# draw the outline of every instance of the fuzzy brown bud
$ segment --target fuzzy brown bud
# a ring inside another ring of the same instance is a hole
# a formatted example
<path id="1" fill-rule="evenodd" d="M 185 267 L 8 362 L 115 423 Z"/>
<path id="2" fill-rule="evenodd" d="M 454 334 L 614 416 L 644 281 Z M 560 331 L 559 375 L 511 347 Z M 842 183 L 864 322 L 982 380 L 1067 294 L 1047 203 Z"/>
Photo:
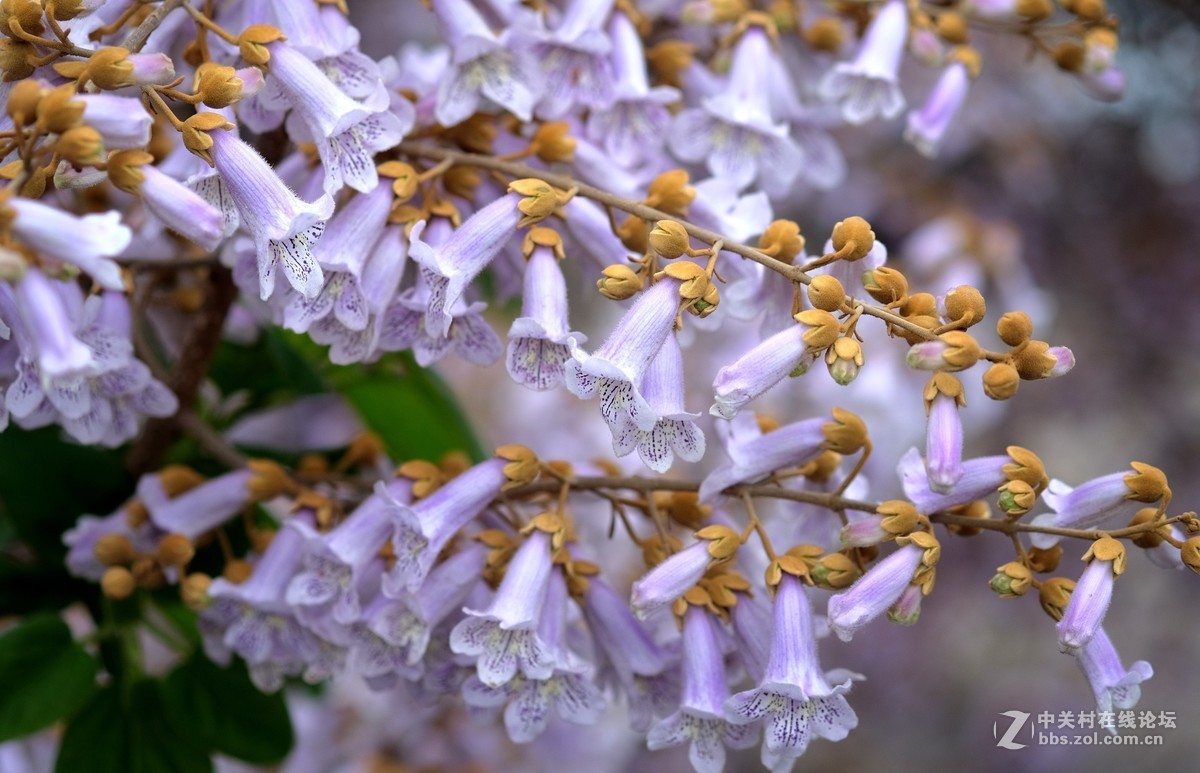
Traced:
<path id="1" fill-rule="evenodd" d="M 1035 572 L 1048 573 L 1056 570 L 1063 555 L 1063 546 L 1059 544 L 1047 549 L 1030 548 L 1028 552 L 1029 565 Z"/>
<path id="2" fill-rule="evenodd" d="M 825 448 L 843 455 L 848 455 L 858 452 L 868 441 L 868 435 L 866 427 L 862 420 L 856 414 L 834 406 L 832 413 L 834 420 L 823 425 L 822 430 L 825 437 Z"/>
<path id="3" fill-rule="evenodd" d="M 1192 537 L 1184 542 L 1181 552 L 1181 559 L 1188 568 L 1195 573 L 1200 574 L 1200 537 Z"/>
<path id="4" fill-rule="evenodd" d="M 1053 6 L 1050 0 L 1017 0 L 1016 5 L 1016 10 L 1019 15 L 1032 21 L 1039 21 L 1048 17 L 1053 13 Z"/>
<path id="5" fill-rule="evenodd" d="M 184 146 L 195 155 L 199 157 L 211 166 L 213 162 L 210 150 L 214 142 L 207 132 L 219 130 L 228 130 L 234 128 L 234 125 L 226 121 L 224 117 L 217 113 L 207 112 L 200 112 L 186 119 L 180 133 Z"/>
<path id="6" fill-rule="evenodd" d="M 3 82 L 9 82 L 20 81 L 32 75 L 36 69 L 34 65 L 30 63 L 30 59 L 37 57 L 37 51 L 33 45 L 22 40 L 4 37 L 0 39 L 0 68 L 3 72 Z"/>
<path id="7" fill-rule="evenodd" d="M 1019 387 L 1020 377 L 1017 369 L 1007 363 L 995 363 L 985 372 L 982 379 L 985 393 L 989 398 L 997 401 L 1010 399 L 1015 393 Z"/>
<path id="8" fill-rule="evenodd" d="M 937 34 L 944 40 L 953 44 L 962 44 L 967 42 L 969 36 L 966 20 L 962 14 L 954 11 L 945 11 L 938 16 L 935 26 Z"/>
<path id="9" fill-rule="evenodd" d="M 1022 480 L 1010 480 L 1001 486 L 997 503 L 1000 509 L 1011 519 L 1018 518 L 1031 510 L 1037 499 L 1036 493 L 1030 484 Z"/>
<path id="10" fill-rule="evenodd" d="M 544 123 L 538 127 L 531 139 L 530 147 L 541 161 L 548 163 L 568 163 L 573 160 L 576 144 L 576 140 L 569 135 L 570 127 L 568 123 L 564 121 Z"/>
<path id="11" fill-rule="evenodd" d="M 807 295 L 809 300 L 816 309 L 828 312 L 838 312 L 845 303 L 845 291 L 840 281 L 832 275 L 824 274 L 815 276 L 807 288 Z"/>
<path id="12" fill-rule="evenodd" d="M 1043 582 L 1039 594 L 1039 601 L 1044 611 L 1055 621 L 1061 621 L 1065 609 L 1070 600 L 1071 594 L 1075 587 L 1075 582 L 1067 578 L 1061 577 L 1052 577 Z"/>
<path id="13" fill-rule="evenodd" d="M 93 547 L 93 553 L 98 562 L 106 566 L 126 565 L 136 557 L 136 551 L 128 537 L 122 534 L 110 533 L 98 538 Z"/>
<path id="14" fill-rule="evenodd" d="M 244 84 L 242 79 L 236 75 L 234 68 L 212 62 L 204 62 L 197 70 L 195 77 L 195 93 L 205 105 L 217 109 L 228 107 L 240 99 Z"/>
<path id="15" fill-rule="evenodd" d="M 601 278 L 596 282 L 598 291 L 605 297 L 612 300 L 624 300 L 631 297 L 643 289 L 644 283 L 642 277 L 629 266 L 624 264 L 614 264 L 604 268 Z"/>
<path id="16" fill-rule="evenodd" d="M 646 198 L 643 203 L 667 213 L 681 218 L 686 217 L 689 207 L 696 195 L 695 189 L 689 185 L 690 178 L 685 169 L 673 169 L 658 175 L 648 186 Z"/>
<path id="17" fill-rule="evenodd" d="M 844 39 L 844 33 L 840 22 L 836 17 L 828 16 L 823 16 L 818 19 L 804 31 L 804 39 L 814 50 L 826 52 L 836 52 L 841 46 Z"/>
<path id="18" fill-rule="evenodd" d="M 997 333 L 1003 342 L 1009 346 L 1017 346 L 1031 338 L 1033 331 L 1033 322 L 1027 313 L 1023 311 L 1013 311 L 1003 315 L 997 322 Z"/>
<path id="19" fill-rule="evenodd" d="M 1131 537 L 1133 544 L 1144 549 L 1154 548 L 1164 543 L 1164 537 L 1170 535 L 1170 529 L 1166 525 L 1158 528 L 1142 532 Z M 1136 527 L 1154 524 L 1159 518 L 1160 513 L 1157 507 L 1146 507 L 1138 511 L 1128 524 L 1129 527 Z"/>
<path id="20" fill-rule="evenodd" d="M 759 250 L 785 263 L 792 264 L 797 256 L 803 253 L 806 241 L 800 231 L 799 225 L 793 221 L 787 220 L 774 220 L 764 231 L 759 240 Z"/>
<path id="21" fill-rule="evenodd" d="M 884 266 L 862 273 L 862 284 L 870 296 L 878 302 L 888 305 L 903 301 L 908 293 L 908 283 L 906 278 L 899 270 Z"/>
<path id="22" fill-rule="evenodd" d="M 285 35 L 279 29 L 269 25 L 260 25 L 249 26 L 238 38 L 237 42 L 241 58 L 252 66 L 263 67 L 267 65 L 270 59 L 270 51 L 266 47 L 269 43 L 286 39 Z"/>
<path id="23" fill-rule="evenodd" d="M 944 300 L 947 322 L 961 323 L 968 327 L 981 321 L 986 313 L 986 304 L 982 295 L 977 288 L 967 285 L 961 285 L 947 292 Z"/>
<path id="24" fill-rule="evenodd" d="M 676 221 L 666 220 L 658 220 L 648 234 L 648 241 L 651 248 L 661 257 L 668 260 L 677 258 L 686 253 L 690 248 L 690 237 L 682 225 Z"/>
<path id="25" fill-rule="evenodd" d="M 12 118 L 15 125 L 22 126 L 35 118 L 38 105 L 42 98 L 43 92 L 39 84 L 31 79 L 18 82 L 11 88 L 5 108 L 8 115 Z"/>
<path id="26" fill-rule="evenodd" d="M 835 224 L 832 233 L 832 245 L 839 258 L 848 261 L 856 261 L 865 257 L 874 246 L 875 234 L 870 225 L 864 218 L 857 216 L 852 216 Z"/>
<path id="27" fill-rule="evenodd" d="M 989 583 L 990 588 L 1002 598 L 1015 598 L 1025 594 L 1032 586 L 1032 574 L 1028 568 L 1019 562 L 1010 562 L 997 569 L 997 573 Z"/>
<path id="28" fill-rule="evenodd" d="M 166 535 L 160 540 L 155 552 L 155 559 L 164 566 L 173 566 L 186 565 L 195 556 L 195 549 L 190 539 L 181 534 L 172 533 Z"/>
<path id="29" fill-rule="evenodd" d="M 183 602 L 192 609 L 201 609 L 208 605 L 208 590 L 213 580 L 208 575 L 200 573 L 193 573 L 186 576 L 181 583 L 180 589 Z"/>
<path id="30" fill-rule="evenodd" d="M 132 573 L 126 568 L 118 566 L 110 566 L 103 574 L 100 581 L 100 586 L 103 594 L 108 598 L 116 600 L 121 600 L 129 597 L 135 590 L 137 583 Z"/>

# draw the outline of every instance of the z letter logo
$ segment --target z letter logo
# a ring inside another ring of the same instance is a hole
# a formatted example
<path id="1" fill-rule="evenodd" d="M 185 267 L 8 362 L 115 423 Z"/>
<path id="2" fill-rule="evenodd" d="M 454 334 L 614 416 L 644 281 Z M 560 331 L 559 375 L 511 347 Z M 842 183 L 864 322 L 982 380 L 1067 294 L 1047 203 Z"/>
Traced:
<path id="1" fill-rule="evenodd" d="M 1013 720 L 1001 738 L 998 729 L 999 723 L 994 723 L 993 730 L 993 736 L 997 738 L 997 746 L 1005 749 L 1016 750 L 1025 748 L 1026 744 L 1018 743 L 1013 740 L 1031 715 L 1023 711 L 1012 710 L 999 714 Z"/>

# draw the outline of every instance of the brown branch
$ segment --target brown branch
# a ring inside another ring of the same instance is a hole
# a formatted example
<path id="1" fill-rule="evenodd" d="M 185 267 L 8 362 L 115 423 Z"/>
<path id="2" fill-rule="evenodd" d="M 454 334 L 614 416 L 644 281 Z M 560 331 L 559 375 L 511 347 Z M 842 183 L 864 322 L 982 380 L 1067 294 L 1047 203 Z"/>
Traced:
<path id="1" fill-rule="evenodd" d="M 144 47 L 150 36 L 162 23 L 171 12 L 183 5 L 183 0 L 164 0 L 161 5 L 152 12 L 138 27 L 131 31 L 122 43 L 122 47 L 133 53 L 137 53 Z"/>
<path id="2" fill-rule="evenodd" d="M 225 320 L 238 291 L 229 269 L 219 265 L 213 267 L 209 277 L 208 290 L 205 306 L 187 337 L 169 383 L 178 400 L 180 413 L 175 417 L 152 419 L 147 422 L 130 452 L 126 465 L 136 473 L 142 473 L 158 468 L 171 444 L 178 438 L 180 431 L 179 416 L 190 412 L 220 339 Z"/>
<path id="3" fill-rule="evenodd" d="M 416 142 L 402 142 L 396 147 L 399 151 L 408 155 L 428 158 L 500 172 L 515 178 L 537 178 L 564 190 L 575 190 L 577 194 L 649 221 L 672 220 L 680 223 L 690 236 L 710 245 L 723 242 L 722 249 L 758 263 L 792 281 L 807 284 L 811 283 L 811 277 L 799 267 L 781 261 L 747 245 L 730 240 L 717 233 L 636 201 L 625 198 L 567 176 L 549 172 L 530 166 L 485 155 L 465 152 Z M 848 295 L 845 302 L 851 307 L 929 340 L 936 340 L 936 335 L 883 307 L 864 303 Z"/>

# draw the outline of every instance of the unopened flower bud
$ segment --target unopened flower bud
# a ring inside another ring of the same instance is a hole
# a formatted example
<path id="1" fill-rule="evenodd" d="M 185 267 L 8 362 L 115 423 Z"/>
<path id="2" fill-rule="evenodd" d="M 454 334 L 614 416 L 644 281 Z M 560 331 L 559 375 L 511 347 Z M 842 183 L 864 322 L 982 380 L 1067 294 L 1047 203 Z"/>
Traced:
<path id="1" fill-rule="evenodd" d="M 1001 487 L 997 505 L 1011 519 L 1017 518 L 1029 512 L 1037 501 L 1036 493 L 1031 485 L 1021 480 L 1012 480 L 1007 482 Z"/>
<path id="2" fill-rule="evenodd" d="M 878 302 L 888 305 L 899 302 L 907 296 L 908 288 L 908 281 L 901 272 L 893 268 L 883 266 L 878 268 L 864 272 L 862 276 L 862 284 L 870 296 Z"/>
<path id="3" fill-rule="evenodd" d="M 866 257 L 874 246 L 875 234 L 870 225 L 863 217 L 853 216 L 837 223 L 834 227 L 832 234 L 832 247 L 842 260 L 856 261 Z"/>
<path id="4" fill-rule="evenodd" d="M 912 503 L 902 500 L 891 500 L 882 503 L 876 508 L 876 512 L 882 517 L 881 526 L 887 533 L 894 536 L 908 534 L 912 532 L 918 526 L 919 514 L 916 508 Z"/>
<path id="5" fill-rule="evenodd" d="M 1063 553 L 1062 544 L 1057 544 L 1050 548 L 1039 548 L 1033 547 L 1029 549 L 1028 554 L 1029 565 L 1035 572 L 1048 573 L 1056 570 L 1061 560 Z"/>
<path id="6" fill-rule="evenodd" d="M 1022 311 L 1013 311 L 1003 315 L 997 323 L 997 333 L 1003 342 L 1010 346 L 1017 346 L 1032 337 L 1033 324 L 1028 314 Z"/>
<path id="7" fill-rule="evenodd" d="M 1044 611 L 1055 621 L 1060 621 L 1067 606 L 1075 586 L 1074 581 L 1064 577 L 1053 577 L 1043 582 L 1039 594 L 1039 601 Z"/>
<path id="8" fill-rule="evenodd" d="M 155 552 L 155 559 L 164 566 L 173 566 L 186 565 L 195 556 L 195 549 L 191 541 L 185 536 L 181 534 L 167 534 L 160 540 Z"/>
<path id="9" fill-rule="evenodd" d="M 22 80 L 15 84 L 10 91 L 5 108 L 8 115 L 12 118 L 15 125 L 22 126 L 36 117 L 38 105 L 43 95 L 42 89 L 36 81 L 30 80 Z"/>
<path id="10" fill-rule="evenodd" d="M 1002 467 L 1002 471 L 1008 480 L 1021 480 L 1029 484 L 1038 493 L 1044 490 L 1049 483 L 1044 464 L 1038 455 L 1028 449 L 1014 445 L 1006 447 L 1006 452 L 1012 461 Z"/>
<path id="11" fill-rule="evenodd" d="M 180 589 L 183 602 L 192 609 L 202 609 L 208 605 L 208 590 L 212 581 L 209 576 L 201 573 L 193 573 L 188 575 L 182 580 Z"/>
<path id="12" fill-rule="evenodd" d="M 1050 0 L 1017 0 L 1016 5 L 1016 10 L 1019 15 L 1031 21 L 1039 21 L 1048 17 L 1053 13 L 1053 6 Z"/>
<path id="13" fill-rule="evenodd" d="M 835 52 L 840 48 L 844 39 L 844 34 L 839 20 L 832 16 L 822 16 L 806 29 L 803 34 L 807 43 L 816 51 Z"/>
<path id="14" fill-rule="evenodd" d="M 649 232 L 648 239 L 650 247 L 661 257 L 668 260 L 677 258 L 686 253 L 690 248 L 690 240 L 688 234 L 681 224 L 676 221 L 664 220 L 659 220 Z"/>
<path id="15" fill-rule="evenodd" d="M 998 573 L 990 580 L 989 587 L 1002 598 L 1014 598 L 1025 594 L 1032 585 L 1032 574 L 1028 568 L 1019 562 L 1010 562 L 997 569 Z"/>
<path id="16" fill-rule="evenodd" d="M 845 386 L 852 382 L 858 374 L 864 362 L 861 345 L 853 336 L 843 336 L 835 341 L 834 345 L 827 350 L 825 359 L 830 374 L 836 383 Z"/>
<path id="17" fill-rule="evenodd" d="M 824 274 L 813 277 L 812 281 L 807 287 L 807 295 L 811 303 L 816 309 L 828 312 L 838 312 L 845 303 L 845 291 L 840 281 L 832 275 Z"/>
<path id="18" fill-rule="evenodd" d="M 719 291 L 715 283 L 710 282 L 707 286 L 704 294 L 701 298 L 694 301 L 688 308 L 689 313 L 701 318 L 705 318 L 715 311 L 720 302 Z"/>
<path id="19" fill-rule="evenodd" d="M 195 77 L 195 93 L 205 105 L 217 109 L 230 106 L 241 98 L 244 84 L 234 68 L 212 62 L 205 62 L 197 69 Z"/>
<path id="20" fill-rule="evenodd" d="M 214 142 L 207 132 L 233 129 L 234 125 L 230 123 L 220 114 L 211 112 L 199 112 L 185 120 L 181 133 L 181 138 L 186 148 L 211 166 L 213 162 L 210 150 Z"/>
<path id="21" fill-rule="evenodd" d="M 1065 41 L 1055 46 L 1052 50 L 1051 55 L 1055 63 L 1060 69 L 1070 72 L 1079 72 L 1083 67 L 1085 60 L 1085 49 L 1077 43 L 1070 41 Z"/>
<path id="22" fill-rule="evenodd" d="M 624 264 L 613 264 L 604 269 L 601 277 L 597 282 L 597 289 L 605 297 L 612 300 L 624 300 L 631 297 L 643 289 L 644 283 L 640 275 L 629 266 Z"/>
<path id="23" fill-rule="evenodd" d="M 78 126 L 68 130 L 60 136 L 54 146 L 56 152 L 62 156 L 68 162 L 77 167 L 93 165 L 101 161 L 103 154 L 103 139 L 97 130 L 89 126 Z"/>
<path id="24" fill-rule="evenodd" d="M 804 252 L 805 239 L 801 233 L 799 225 L 793 221 L 787 220 L 774 220 L 764 231 L 759 240 L 759 250 L 764 253 L 788 264 L 793 263 L 796 257 Z"/>
<path id="25" fill-rule="evenodd" d="M 860 572 L 854 562 L 847 555 L 840 553 L 831 553 L 823 556 L 819 562 L 809 570 L 809 575 L 817 587 L 833 590 L 838 590 L 849 587 L 859 578 Z"/>
<path id="26" fill-rule="evenodd" d="M 950 331 L 939 336 L 937 340 L 924 342 L 915 345 L 910 349 L 907 360 L 910 367 L 923 370 L 944 370 L 952 372 L 964 370 L 974 365 L 982 356 L 982 350 L 973 337 L 962 331 Z"/>
<path id="27" fill-rule="evenodd" d="M 995 363 L 985 372 L 982 379 L 985 393 L 989 398 L 997 401 L 1010 399 L 1015 393 L 1019 387 L 1020 377 L 1017 369 L 1007 363 Z"/>
<path id="28" fill-rule="evenodd" d="M 937 316 L 937 298 L 931 294 L 922 292 L 909 295 L 899 309 L 900 313 L 907 318 L 922 316 Z"/>
<path id="29" fill-rule="evenodd" d="M 29 60 L 38 57 L 38 52 L 32 44 L 22 40 L 5 37 L 0 37 L 0 69 L 3 73 L 3 81 L 8 82 L 19 81 L 28 77 L 35 72 L 36 68 Z"/>
<path id="30" fill-rule="evenodd" d="M 1047 353 L 1049 346 L 1046 342 L 1037 340 L 1030 340 L 1024 348 L 1013 356 L 1013 362 L 1021 378 L 1025 380 L 1036 380 L 1047 376 L 1057 363 L 1057 359 Z"/>
<path id="31" fill-rule="evenodd" d="M 1089 21 L 1101 21 L 1107 13 L 1107 9 L 1105 0 L 1069 0 L 1071 1 L 1062 3 L 1066 9 L 1080 18 Z"/>
<path id="32" fill-rule="evenodd" d="M 647 49 L 645 53 L 647 62 L 658 79 L 666 85 L 678 87 L 682 84 L 682 74 L 692 63 L 694 58 L 695 44 L 679 40 L 665 40 Z"/>
<path id="33" fill-rule="evenodd" d="M 710 287 L 710 280 L 704 269 L 697 264 L 685 261 L 669 264 L 660 274 L 682 281 L 679 290 L 680 297 L 686 300 L 693 300 L 705 297 Z"/>
<path id="34" fill-rule="evenodd" d="M 1170 527 L 1164 526 L 1157 529 L 1142 532 L 1131 537 L 1133 544 L 1144 549 L 1155 548 L 1164 542 L 1164 536 L 1170 536 Z M 1137 527 L 1155 523 L 1159 518 L 1160 513 L 1157 507 L 1146 507 L 1138 511 L 1128 524 L 1129 527 Z"/>
<path id="35" fill-rule="evenodd" d="M 136 556 L 136 551 L 128 537 L 122 534 L 111 533 L 100 536 L 93 547 L 93 553 L 98 562 L 106 566 L 124 565 L 132 561 Z"/>
<path id="36" fill-rule="evenodd" d="M 267 65 L 271 56 L 267 44 L 277 41 L 286 39 L 283 33 L 279 29 L 269 25 L 258 24 L 248 27 L 238 38 L 237 44 L 242 59 L 252 66 L 263 67 Z"/>
<path id="37" fill-rule="evenodd" d="M 1133 501 L 1153 503 L 1170 496 L 1170 489 L 1166 475 L 1161 469 L 1151 465 L 1134 461 L 1129 464 L 1136 472 L 1125 475 L 1123 481 L 1129 491 L 1125 498 Z"/>
<path id="38" fill-rule="evenodd" d="M 834 420 L 823 425 L 822 430 L 825 437 L 825 448 L 843 455 L 854 454 L 868 442 L 868 434 L 863 420 L 853 413 L 834 406 L 832 413 Z"/>
<path id="39" fill-rule="evenodd" d="M 696 190 L 689 185 L 689 175 L 685 169 L 673 169 L 658 175 L 648 186 L 646 199 L 642 203 L 678 217 L 686 217 L 689 207 L 696 195 Z"/>
<path id="40" fill-rule="evenodd" d="M 830 312 L 820 309 L 811 309 L 799 313 L 794 316 L 795 320 L 808 328 L 801 337 L 809 352 L 817 352 L 822 351 L 833 345 L 840 335 L 840 323 Z"/>
<path id="41" fill-rule="evenodd" d="M 378 166 L 377 171 L 380 176 L 392 179 L 392 190 L 397 202 L 407 202 L 417 193 L 419 182 L 419 173 L 409 163 L 395 160 L 389 160 Z"/>
<path id="42" fill-rule="evenodd" d="M 1181 552 L 1181 559 L 1186 566 L 1195 573 L 1200 574 L 1200 537 L 1192 537 L 1184 542 Z"/>
<path id="43" fill-rule="evenodd" d="M 570 125 L 565 121 L 542 123 L 531 138 L 530 147 L 541 161 L 548 163 L 568 163 L 573 160 L 576 144 L 576 140 L 569 135 Z"/>
<path id="44" fill-rule="evenodd" d="M 536 224 L 552 214 L 561 204 L 566 195 L 543 181 L 535 178 L 524 178 L 511 182 L 507 191 L 519 193 L 525 197 L 516 205 L 523 216 L 517 223 L 517 227 L 525 227 Z"/>
<path id="45" fill-rule="evenodd" d="M 538 457 L 532 450 L 525 446 L 517 444 L 510 444 L 495 448 L 496 457 L 510 462 L 503 467 L 503 472 L 507 480 L 501 487 L 502 492 L 515 488 L 533 483 L 538 477 L 541 467 Z"/>
<path id="46" fill-rule="evenodd" d="M 247 462 L 247 466 L 253 473 L 246 483 L 249 497 L 256 501 L 267 501 L 281 495 L 292 487 L 287 473 L 282 466 L 273 461 L 262 459 L 253 459 Z"/>
<path id="47" fill-rule="evenodd" d="M 145 180 L 145 174 L 140 168 L 153 162 L 153 157 L 150 153 L 140 150 L 125 150 L 112 153 L 109 157 L 107 165 L 108 179 L 117 188 L 128 193 L 138 195 L 141 186 Z"/>
<path id="48" fill-rule="evenodd" d="M 159 483 L 168 497 L 174 498 L 200 485 L 205 481 L 205 477 L 189 467 L 182 465 L 169 465 L 158 472 Z"/>
<path id="49" fill-rule="evenodd" d="M 953 11 L 945 11 L 938 16 L 935 26 L 937 33 L 943 40 L 953 44 L 963 44 L 967 42 L 969 35 L 965 17 L 960 13 Z"/>
<path id="50" fill-rule="evenodd" d="M 253 567 L 248 562 L 241 559 L 233 559 L 226 563 L 221 576 L 228 581 L 235 584 L 239 584 L 248 580 L 253 572 Z"/>
<path id="51" fill-rule="evenodd" d="M 110 566 L 101 577 L 100 584 L 102 592 L 106 597 L 116 600 L 122 600 L 129 597 L 135 590 L 137 583 L 133 575 L 128 569 L 118 566 Z"/>
<path id="52" fill-rule="evenodd" d="M 986 313 L 986 305 L 982 295 L 977 288 L 967 285 L 961 285 L 947 292 L 944 298 L 944 306 L 945 316 L 948 322 L 955 323 L 960 322 L 967 326 L 975 325 L 982 320 Z"/>

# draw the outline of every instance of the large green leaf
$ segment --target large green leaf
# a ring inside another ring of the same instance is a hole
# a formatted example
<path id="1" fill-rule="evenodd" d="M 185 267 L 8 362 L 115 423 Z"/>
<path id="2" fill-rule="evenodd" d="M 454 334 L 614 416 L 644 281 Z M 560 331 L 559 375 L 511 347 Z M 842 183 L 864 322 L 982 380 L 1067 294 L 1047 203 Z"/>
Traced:
<path id="1" fill-rule="evenodd" d="M 213 768 L 209 753 L 190 726 L 173 723 L 166 711 L 161 683 L 154 680 L 140 680 L 123 692 L 120 684 L 112 685 L 99 692 L 71 721 L 63 737 L 55 767 L 56 773 L 210 773 Z"/>
<path id="2" fill-rule="evenodd" d="M 49 725 L 77 710 L 95 690 L 96 660 L 72 640 L 69 629 L 61 619 L 52 615 L 40 615 L 26 620 L 0 638 L 0 741 L 22 737 Z"/>
<path id="3" fill-rule="evenodd" d="M 263 694 L 251 682 L 245 667 L 240 661 L 227 668 L 220 667 L 198 654 L 175 671 L 165 680 L 164 695 L 169 714 L 177 725 L 188 725 L 209 748 L 235 758 L 257 764 L 271 764 L 280 762 L 289 752 L 294 739 L 289 715 L 282 694 Z"/>
<path id="4" fill-rule="evenodd" d="M 435 461 L 447 452 L 462 451 L 478 462 L 487 456 L 448 388 L 431 372 L 412 366 L 403 375 L 378 373 L 343 388 L 343 394 L 353 405 L 369 428 L 381 437 L 392 457 L 398 460 L 423 459 Z"/>

